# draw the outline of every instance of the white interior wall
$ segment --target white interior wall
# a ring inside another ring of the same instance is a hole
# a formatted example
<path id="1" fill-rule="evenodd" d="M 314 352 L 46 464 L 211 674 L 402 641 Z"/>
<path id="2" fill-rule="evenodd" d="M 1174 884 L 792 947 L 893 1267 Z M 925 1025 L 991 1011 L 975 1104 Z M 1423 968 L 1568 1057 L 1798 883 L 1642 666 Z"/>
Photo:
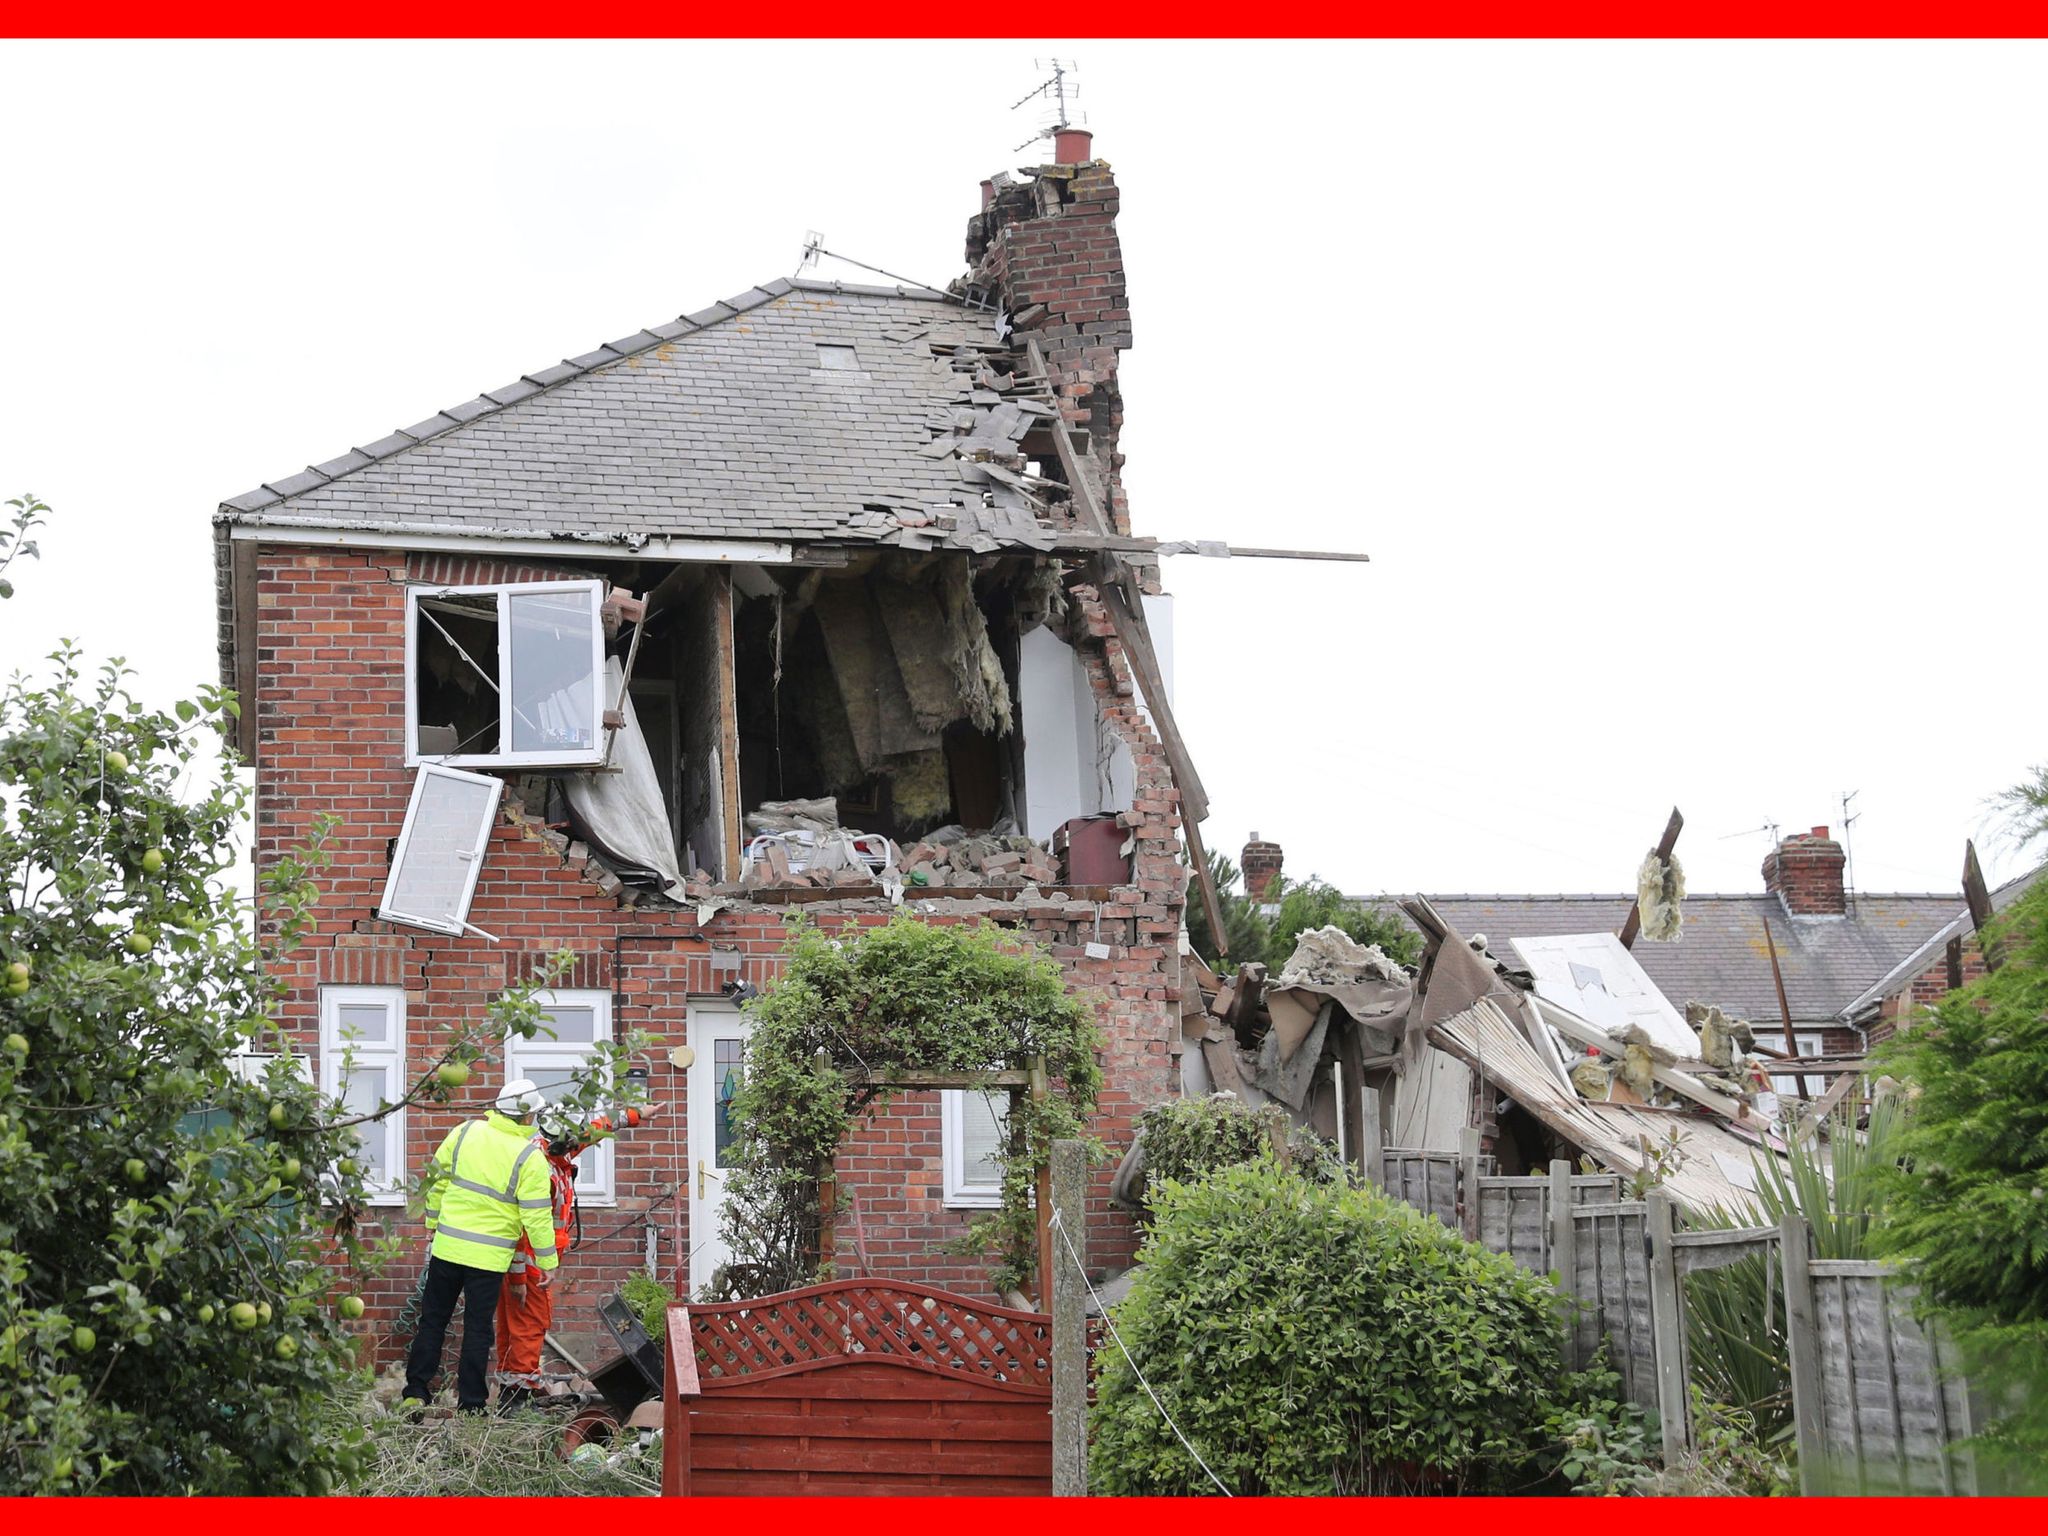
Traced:
<path id="1" fill-rule="evenodd" d="M 1042 626 L 1021 638 L 1019 669 L 1019 710 L 1025 746 L 1025 833 L 1043 840 L 1069 819 L 1104 811 L 1129 809 L 1135 793 L 1135 764 L 1127 743 L 1097 715 L 1093 692 L 1078 656 L 1048 627 Z M 1172 638 L 1173 608 L 1170 594 L 1143 599 L 1169 701 L 1174 689 Z"/>

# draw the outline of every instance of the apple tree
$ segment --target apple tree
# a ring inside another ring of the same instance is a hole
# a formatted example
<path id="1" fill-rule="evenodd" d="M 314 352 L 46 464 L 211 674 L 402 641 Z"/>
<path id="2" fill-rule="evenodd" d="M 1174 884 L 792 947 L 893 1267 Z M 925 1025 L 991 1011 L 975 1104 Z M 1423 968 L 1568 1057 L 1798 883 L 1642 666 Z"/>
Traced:
<path id="1" fill-rule="evenodd" d="M 273 1024 L 266 962 L 293 945 L 310 922 L 317 848 L 284 857 L 268 875 L 259 921 L 226 883 L 248 821 L 248 791 L 210 737 L 235 703 L 218 690 L 163 714 L 134 703 L 113 666 L 83 689 L 76 650 L 62 648 L 53 685 L 33 690 L 17 678 L 0 691 L 0 1492 L 311 1493 L 348 1483 L 364 1466 L 361 1430 L 330 1409 L 359 1366 L 349 1271 L 378 1268 L 395 1248 L 360 1244 L 355 1221 L 364 1203 L 358 1127 L 407 1103 L 446 1098 L 467 1079 L 469 1061 L 509 1032 L 530 1036 L 547 1028 L 533 997 L 551 972 L 505 994 L 481 1021 L 448 1037 L 400 1101 L 354 1115 L 316 1093 L 309 1065 Z M 587 1107 L 623 1076 L 610 1055 L 571 1086 L 570 1098 Z"/>

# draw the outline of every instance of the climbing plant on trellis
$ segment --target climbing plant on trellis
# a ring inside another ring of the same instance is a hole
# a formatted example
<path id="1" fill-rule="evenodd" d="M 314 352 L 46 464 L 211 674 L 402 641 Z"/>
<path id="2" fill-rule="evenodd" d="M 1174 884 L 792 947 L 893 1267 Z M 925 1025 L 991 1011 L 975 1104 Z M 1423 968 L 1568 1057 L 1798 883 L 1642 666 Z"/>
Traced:
<path id="1" fill-rule="evenodd" d="M 1026 1284 L 1041 1258 L 1033 1195 L 1056 1139 L 1082 1138 L 1102 1081 L 1093 1008 L 1068 992 L 1061 968 L 1027 937 L 993 924 L 931 924 L 901 912 L 888 924 L 836 938 L 799 915 L 790 922 L 786 968 L 772 988 L 746 1005 L 752 1025 L 744 1075 L 729 1108 L 736 1162 L 721 1218 L 734 1257 L 724 1290 L 759 1295 L 815 1283 L 826 1270 L 821 1203 L 836 1150 L 862 1113 L 906 1087 L 1011 1087 L 1008 1143 L 1001 1154 L 1003 1205 L 971 1228 L 970 1242 L 999 1261 L 993 1282 L 1002 1290 Z"/>

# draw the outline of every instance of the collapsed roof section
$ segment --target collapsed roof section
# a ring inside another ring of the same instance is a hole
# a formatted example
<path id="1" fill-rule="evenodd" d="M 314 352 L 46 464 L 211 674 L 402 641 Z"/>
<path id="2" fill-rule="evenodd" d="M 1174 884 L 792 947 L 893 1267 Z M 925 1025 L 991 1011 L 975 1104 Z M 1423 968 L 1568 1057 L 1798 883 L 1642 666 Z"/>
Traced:
<path id="1" fill-rule="evenodd" d="M 1589 1155 L 1609 1171 L 1662 1184 L 1689 1208 L 1737 1211 L 1754 1205 L 1753 1158 L 1782 1150 L 1765 1069 L 1745 1056 L 1741 1027 L 1704 1008 L 1680 1020 L 1660 995 L 1638 1001 L 1661 1009 L 1647 1024 L 1615 999 L 1598 1022 L 1559 1002 L 1561 983 L 1497 961 L 1463 937 L 1425 900 L 1405 906 L 1427 947 L 1415 976 L 1333 927 L 1303 934 L 1285 971 L 1270 979 L 1261 965 L 1244 965 L 1228 980 L 1207 972 L 1185 1005 L 1184 1092 L 1230 1091 L 1256 1105 L 1271 1101 L 1330 1140 L 1368 1177 L 1378 1176 L 1377 1156 L 1390 1150 L 1456 1152 L 1470 1127 L 1489 1135 L 1502 1172 L 1541 1168 L 1553 1157 Z M 1607 993 L 1581 959 L 1574 1000 Z"/>

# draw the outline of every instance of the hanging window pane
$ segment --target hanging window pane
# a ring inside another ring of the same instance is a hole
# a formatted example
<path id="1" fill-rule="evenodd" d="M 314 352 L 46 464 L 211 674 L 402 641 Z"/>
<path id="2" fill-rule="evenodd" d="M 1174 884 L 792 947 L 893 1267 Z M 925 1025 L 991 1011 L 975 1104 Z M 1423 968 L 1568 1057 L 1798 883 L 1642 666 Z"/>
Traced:
<path id="1" fill-rule="evenodd" d="M 596 746 L 598 713 L 596 663 L 598 622 L 590 591 L 580 587 L 561 592 L 512 593 L 509 597 L 511 624 L 510 707 L 512 751 L 523 753 L 583 753 Z"/>
<path id="2" fill-rule="evenodd" d="M 498 780 L 448 768 L 421 768 L 379 912 L 380 917 L 451 934 L 462 933 L 482 856 L 503 787 Z"/>

